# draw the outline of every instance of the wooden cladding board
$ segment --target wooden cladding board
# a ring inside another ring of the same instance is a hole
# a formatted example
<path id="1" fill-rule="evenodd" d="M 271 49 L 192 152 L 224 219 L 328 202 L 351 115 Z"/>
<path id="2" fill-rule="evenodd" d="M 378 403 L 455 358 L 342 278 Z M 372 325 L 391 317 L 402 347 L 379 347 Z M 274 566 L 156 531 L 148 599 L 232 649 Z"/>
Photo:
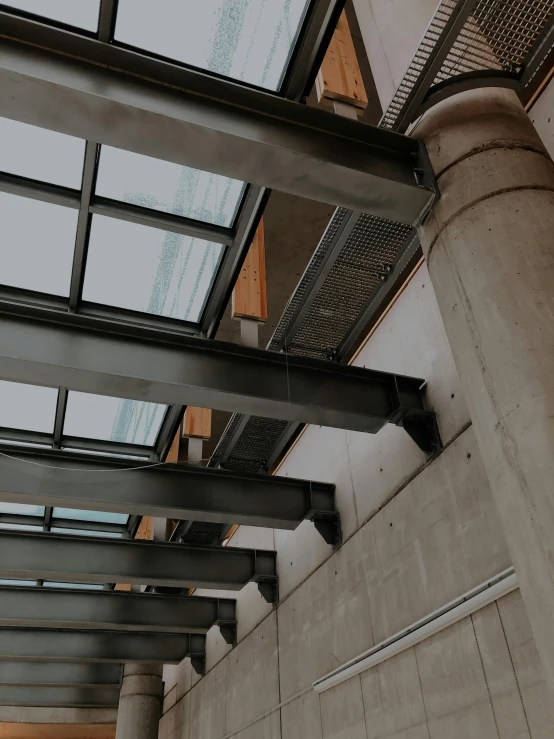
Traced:
<path id="1" fill-rule="evenodd" d="M 181 424 L 178 429 L 168 452 L 166 456 L 165 463 L 177 463 L 179 460 L 179 452 L 181 433 Z"/>
<path id="2" fill-rule="evenodd" d="M 115 739 L 115 732 L 116 728 L 114 724 L 49 724 L 27 723 L 15 723 L 1 722 L 0 727 L 0 739 Z"/>
<path id="3" fill-rule="evenodd" d="M 188 406 L 185 411 L 183 427 L 183 437 L 188 438 L 210 439 L 211 435 L 211 430 L 212 410 L 198 407 Z"/>
<path id="4" fill-rule="evenodd" d="M 334 100 L 345 102 L 358 108 L 360 113 L 366 108 L 368 101 L 346 15 L 344 10 L 340 17 L 335 31 L 316 79 L 316 89 L 319 102 L 328 102 Z"/>
<path id="5" fill-rule="evenodd" d="M 264 232 L 263 218 L 259 225 L 236 283 L 233 291 L 232 302 L 232 317 L 237 319 L 244 318 L 251 319 L 263 322 L 267 319 L 267 301 Z"/>

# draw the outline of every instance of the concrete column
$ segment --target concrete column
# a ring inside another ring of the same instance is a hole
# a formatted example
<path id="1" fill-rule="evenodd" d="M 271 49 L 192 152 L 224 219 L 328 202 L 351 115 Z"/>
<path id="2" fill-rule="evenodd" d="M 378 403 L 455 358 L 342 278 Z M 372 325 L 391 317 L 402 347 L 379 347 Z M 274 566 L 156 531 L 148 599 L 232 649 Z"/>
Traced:
<path id="1" fill-rule="evenodd" d="M 145 664 L 125 664 L 117 718 L 116 739 L 158 739 L 158 726 L 161 713 L 162 697 L 162 666 Z"/>
<path id="2" fill-rule="evenodd" d="M 453 354 L 470 409 L 483 458 L 503 525 L 543 665 L 554 690 L 554 165 L 514 92 L 488 89 L 461 94 L 433 108 L 419 124 L 415 133 L 426 143 L 442 196 L 419 234 Z"/>

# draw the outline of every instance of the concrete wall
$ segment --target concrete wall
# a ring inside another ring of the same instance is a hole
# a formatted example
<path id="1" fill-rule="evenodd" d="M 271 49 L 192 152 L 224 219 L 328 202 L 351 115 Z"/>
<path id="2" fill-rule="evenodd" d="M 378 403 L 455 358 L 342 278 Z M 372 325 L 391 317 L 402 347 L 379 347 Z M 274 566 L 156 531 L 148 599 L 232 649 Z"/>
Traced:
<path id="1" fill-rule="evenodd" d="M 276 546 L 282 601 L 272 610 L 251 585 L 238 595 L 239 645 L 231 651 L 213 629 L 208 640 L 208 675 L 198 681 L 186 659 L 178 668 L 165 668 L 166 694 L 160 739 L 356 739 L 440 737 L 547 737 L 554 731 L 554 711 L 544 696 L 544 685 L 538 657 L 518 590 L 403 654 L 319 696 L 310 688 L 313 681 L 341 664 L 511 565 L 426 268 L 422 266 L 355 361 L 358 365 L 420 376 L 428 381 L 428 402 L 437 411 L 445 450 L 429 464 L 403 430 L 390 425 L 374 436 L 309 426 L 282 466 L 278 474 L 336 482 L 345 541 L 334 554 L 307 521 L 294 532 L 241 528 L 231 544 L 253 546 Z"/>

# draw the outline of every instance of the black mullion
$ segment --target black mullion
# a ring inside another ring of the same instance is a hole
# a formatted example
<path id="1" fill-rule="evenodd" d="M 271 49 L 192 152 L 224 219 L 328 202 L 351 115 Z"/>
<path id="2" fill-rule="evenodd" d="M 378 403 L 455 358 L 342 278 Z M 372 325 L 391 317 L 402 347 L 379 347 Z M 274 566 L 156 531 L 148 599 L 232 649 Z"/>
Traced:
<path id="1" fill-rule="evenodd" d="M 54 431 L 53 447 L 58 450 L 61 446 L 61 442 L 63 431 L 68 394 L 68 390 L 64 387 L 59 387 L 55 418 Z"/>

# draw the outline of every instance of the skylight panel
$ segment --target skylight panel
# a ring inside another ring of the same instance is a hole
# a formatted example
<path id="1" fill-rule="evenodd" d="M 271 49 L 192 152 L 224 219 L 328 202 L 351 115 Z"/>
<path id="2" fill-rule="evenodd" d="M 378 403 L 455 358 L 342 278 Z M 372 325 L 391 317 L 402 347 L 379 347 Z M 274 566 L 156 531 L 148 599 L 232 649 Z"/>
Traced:
<path id="1" fill-rule="evenodd" d="M 0 381 L 0 427 L 45 433 L 53 433 L 58 391 L 54 388 L 48 388 L 25 384 L 6 381 Z"/>
<path id="2" fill-rule="evenodd" d="M 42 531 L 42 526 L 24 524 L 12 523 L 0 523 L 0 529 L 7 530 L 32 531 Z"/>
<path id="3" fill-rule="evenodd" d="M 4 585 L 27 586 L 31 586 L 36 585 L 36 580 L 27 580 L 5 579 L 0 579 L 0 585 Z"/>
<path id="4" fill-rule="evenodd" d="M 115 36 L 116 40 L 165 57 L 221 75 L 271 90 L 278 90 L 287 68 L 308 4 L 309 0 L 186 0 L 164 0 L 163 7 L 149 0 L 119 0 Z"/>
<path id="5" fill-rule="evenodd" d="M 73 26 L 95 32 L 98 27 L 100 0 L 13 0 L 5 3 L 9 7 L 21 10 Z"/>
<path id="6" fill-rule="evenodd" d="M 68 508 L 54 507 L 52 514 L 53 518 L 57 519 L 61 518 L 82 521 L 91 521 L 99 523 L 119 524 L 124 525 L 128 522 L 129 517 L 128 514 L 82 510 Z M 2 511 L 0 503 L 0 513 Z"/>
<path id="7" fill-rule="evenodd" d="M 122 538 L 122 532 L 113 532 L 93 530 L 78 529 L 58 527 L 52 527 L 50 532 L 55 533 L 82 536 L 91 536 L 109 538 Z"/>
<path id="8" fill-rule="evenodd" d="M 85 146 L 84 140 L 35 126 L 0 117 L 0 171 L 73 189 L 81 189 Z"/>
<path id="9" fill-rule="evenodd" d="M 45 581 L 43 583 L 43 587 L 72 589 L 93 590 L 101 590 L 105 587 L 101 584 L 72 583 L 64 582 L 57 582 Z"/>
<path id="10" fill-rule="evenodd" d="M 76 209 L 69 208 L 28 198 L 0 192 L 0 220 L 2 232 L 0 243 L 0 258 L 2 265 L 0 281 L 3 285 L 67 297 L 69 292 L 78 213 Z"/>
<path id="11" fill-rule="evenodd" d="M 44 517 L 45 508 L 44 506 L 24 504 L 1 502 L 0 505 L 0 514 L 23 515 L 40 517 Z"/>
<path id="12" fill-rule="evenodd" d="M 156 439 L 166 411 L 167 406 L 140 401 L 69 391 L 64 426 L 64 434 L 70 436 L 140 445 L 153 446 Z"/>
<path id="13" fill-rule="evenodd" d="M 226 227 L 232 227 L 244 190 L 244 183 L 237 180 L 103 145 L 101 150 L 96 190 L 98 195 L 139 206 Z"/>
<path id="14" fill-rule="evenodd" d="M 83 293 L 84 300 L 130 310 L 198 323 L 214 280 L 224 249 L 222 245 L 150 227 L 102 216 L 95 215 L 92 220 Z"/>

